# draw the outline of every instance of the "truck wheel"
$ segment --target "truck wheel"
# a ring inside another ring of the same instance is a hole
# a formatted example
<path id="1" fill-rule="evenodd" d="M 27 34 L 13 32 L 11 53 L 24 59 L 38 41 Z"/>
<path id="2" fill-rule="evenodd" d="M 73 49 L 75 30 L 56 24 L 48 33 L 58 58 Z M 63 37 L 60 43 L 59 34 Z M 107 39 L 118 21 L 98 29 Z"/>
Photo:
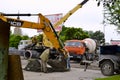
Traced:
<path id="1" fill-rule="evenodd" d="M 112 62 L 110 61 L 106 61 L 102 63 L 100 67 L 101 69 L 101 73 L 106 76 L 110 76 L 114 74 L 114 66 Z"/>
<path id="2" fill-rule="evenodd" d="M 114 72 L 118 73 L 116 74 L 120 74 L 120 70 Z"/>

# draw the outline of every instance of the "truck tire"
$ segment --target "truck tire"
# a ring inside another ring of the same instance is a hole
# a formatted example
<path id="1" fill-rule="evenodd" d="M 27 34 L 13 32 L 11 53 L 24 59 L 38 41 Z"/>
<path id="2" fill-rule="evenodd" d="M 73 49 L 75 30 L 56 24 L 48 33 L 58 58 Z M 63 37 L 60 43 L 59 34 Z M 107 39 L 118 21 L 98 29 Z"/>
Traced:
<path id="1" fill-rule="evenodd" d="M 103 62 L 100 67 L 101 71 L 102 74 L 106 76 L 110 76 L 114 74 L 114 66 L 112 62 L 108 60 L 104 62 Z"/>
<path id="2" fill-rule="evenodd" d="M 116 72 L 116 74 L 120 74 L 120 70 L 114 71 Z"/>

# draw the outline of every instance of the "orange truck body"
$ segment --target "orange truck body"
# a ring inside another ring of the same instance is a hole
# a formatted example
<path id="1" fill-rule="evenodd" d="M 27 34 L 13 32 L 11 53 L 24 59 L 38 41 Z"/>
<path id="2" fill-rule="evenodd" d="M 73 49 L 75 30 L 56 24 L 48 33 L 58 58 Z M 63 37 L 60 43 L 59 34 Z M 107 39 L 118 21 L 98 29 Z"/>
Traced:
<path id="1" fill-rule="evenodd" d="M 71 58 L 81 58 L 81 54 L 82 56 L 85 52 L 85 48 L 83 40 L 67 40 L 65 43 L 65 47 L 68 51 L 70 54 Z"/>
<path id="2" fill-rule="evenodd" d="M 82 56 L 86 53 L 88 53 L 93 54 L 96 48 L 96 44 L 95 40 L 88 38 L 81 40 L 67 40 L 65 43 L 65 47 L 68 51 L 71 57 L 71 59 L 82 59 Z"/>

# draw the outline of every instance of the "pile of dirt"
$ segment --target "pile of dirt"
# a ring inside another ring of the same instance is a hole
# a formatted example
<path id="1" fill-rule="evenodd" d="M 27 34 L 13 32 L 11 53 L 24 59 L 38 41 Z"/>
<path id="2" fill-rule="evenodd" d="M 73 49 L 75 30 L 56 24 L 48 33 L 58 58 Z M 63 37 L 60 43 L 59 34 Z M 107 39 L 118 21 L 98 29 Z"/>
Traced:
<path id="1" fill-rule="evenodd" d="M 25 66 L 24 70 L 29 71 L 37 72 L 41 72 L 41 65 L 39 61 L 40 60 L 34 59 L 36 60 L 30 60 L 26 66 Z"/>
<path id="2" fill-rule="evenodd" d="M 60 60 L 52 60 L 52 59 L 48 61 L 48 64 L 52 67 L 52 71 L 55 72 L 60 72 L 69 71 L 69 69 L 66 69 L 66 63 L 67 65 L 66 60 L 58 61 Z"/>
<path id="3" fill-rule="evenodd" d="M 61 62 L 57 60 L 50 60 L 49 59 L 48 64 L 53 67 L 47 67 L 47 72 L 61 72 L 68 71 L 70 70 L 66 69 L 66 66 L 64 62 Z M 24 70 L 28 71 L 37 72 L 41 72 L 41 65 L 39 60 L 37 59 L 33 60 L 30 60 L 26 66 L 25 66 Z"/>

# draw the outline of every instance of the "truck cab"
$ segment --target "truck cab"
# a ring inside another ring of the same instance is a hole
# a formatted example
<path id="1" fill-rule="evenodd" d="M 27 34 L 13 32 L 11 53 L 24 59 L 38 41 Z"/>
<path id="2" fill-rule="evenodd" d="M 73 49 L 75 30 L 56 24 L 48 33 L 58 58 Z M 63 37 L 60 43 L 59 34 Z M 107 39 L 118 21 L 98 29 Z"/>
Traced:
<path id="1" fill-rule="evenodd" d="M 73 60 L 77 59 L 81 59 L 83 54 L 84 54 L 85 50 L 85 46 L 83 44 L 82 40 L 67 40 L 65 43 L 65 47 L 68 51 L 70 55 L 71 59 L 75 59 Z"/>
<path id="2" fill-rule="evenodd" d="M 99 62 L 99 66 L 101 70 L 101 73 L 106 76 L 110 76 L 114 74 L 115 73 L 120 73 L 120 46 L 116 45 L 107 45 L 103 46 L 100 46 L 100 51 Z"/>
<path id="3" fill-rule="evenodd" d="M 68 51 L 71 57 L 71 59 L 79 61 L 85 59 L 89 60 L 93 60 L 94 58 L 96 47 L 96 43 L 94 39 L 88 38 L 86 38 L 82 40 L 67 40 L 65 43 L 65 47 Z"/>

